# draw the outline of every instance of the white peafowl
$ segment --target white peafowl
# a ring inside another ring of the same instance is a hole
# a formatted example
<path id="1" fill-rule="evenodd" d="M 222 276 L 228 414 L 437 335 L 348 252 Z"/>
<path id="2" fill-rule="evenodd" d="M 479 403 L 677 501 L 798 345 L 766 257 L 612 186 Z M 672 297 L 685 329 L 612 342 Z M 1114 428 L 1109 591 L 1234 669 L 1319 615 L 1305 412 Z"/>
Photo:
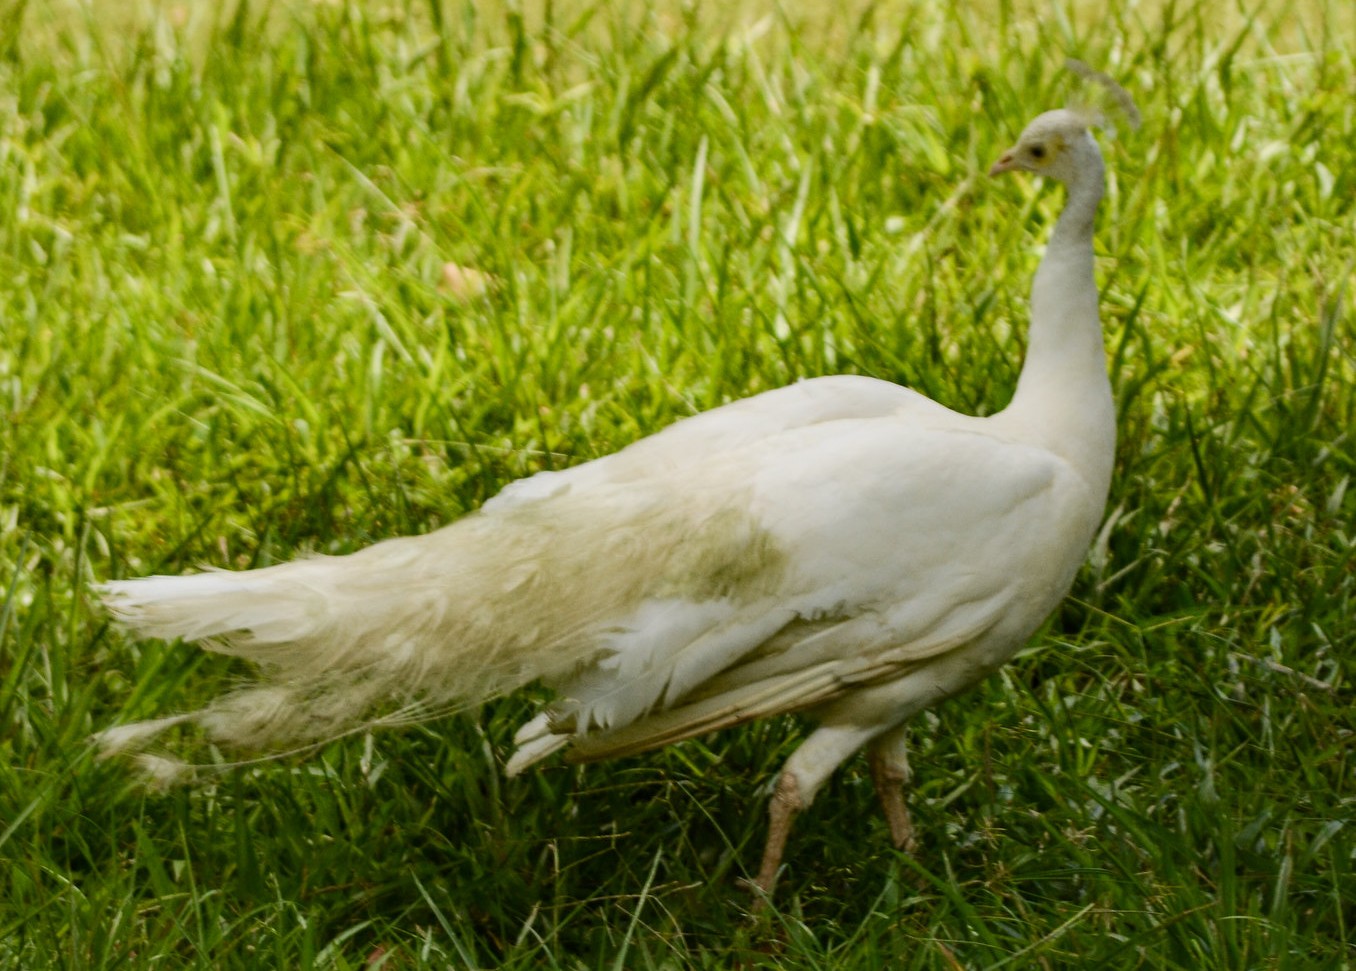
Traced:
<path id="1" fill-rule="evenodd" d="M 797 711 L 817 725 L 782 768 L 770 803 L 770 830 L 755 884 L 771 891 L 792 822 L 838 766 L 864 747 L 894 843 L 909 848 L 914 834 L 901 789 L 909 777 L 905 727 L 911 716 L 972 686 L 1011 657 L 1067 594 L 1102 517 L 1113 465 L 1115 418 L 1099 322 L 1092 239 L 1094 218 L 1103 190 L 1103 161 L 1083 113 L 1057 109 L 1037 117 L 989 173 L 1024 170 L 1064 182 L 1068 197 L 1034 280 L 1028 353 L 1010 406 L 987 418 L 964 416 L 901 386 L 859 376 L 819 377 L 698 414 L 598 461 L 514 482 L 479 510 L 430 535 L 387 540 L 345 557 L 315 556 L 261 569 L 108 582 L 101 591 L 114 618 L 139 635 L 190 640 L 255 662 L 262 678 L 194 712 L 109 729 L 96 737 L 104 754 L 135 753 L 170 726 L 194 722 L 214 741 L 259 753 L 301 748 L 371 725 L 413 720 L 468 707 L 539 680 L 554 689 L 554 699 L 519 729 L 506 771 L 513 776 L 558 750 L 577 762 L 625 756 L 758 719 Z M 143 753 L 143 767 L 169 777 L 182 763 Z"/>

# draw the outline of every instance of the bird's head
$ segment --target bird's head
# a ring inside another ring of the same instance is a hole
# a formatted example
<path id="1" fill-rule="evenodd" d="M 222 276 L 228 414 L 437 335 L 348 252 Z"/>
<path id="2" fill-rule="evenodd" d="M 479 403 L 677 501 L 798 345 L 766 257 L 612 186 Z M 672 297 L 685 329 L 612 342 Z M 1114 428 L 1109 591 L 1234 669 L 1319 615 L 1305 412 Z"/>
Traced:
<path id="1" fill-rule="evenodd" d="M 1058 109 L 1041 114 L 1026 127 L 1015 146 L 1003 154 L 989 171 L 990 176 L 1013 170 L 1022 170 L 1053 178 L 1066 183 L 1075 178 L 1080 168 L 1080 163 L 1090 153 L 1097 154 L 1096 144 L 1092 138 L 1089 129 L 1092 119 L 1080 112 L 1069 109 Z"/>

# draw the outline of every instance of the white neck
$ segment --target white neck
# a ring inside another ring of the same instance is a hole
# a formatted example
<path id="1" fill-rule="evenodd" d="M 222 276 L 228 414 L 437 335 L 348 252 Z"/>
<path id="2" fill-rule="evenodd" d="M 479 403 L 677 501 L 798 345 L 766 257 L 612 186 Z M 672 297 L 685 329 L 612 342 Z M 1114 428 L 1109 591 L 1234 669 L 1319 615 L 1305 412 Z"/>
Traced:
<path id="1" fill-rule="evenodd" d="M 1067 182 L 1067 199 L 1033 282 L 1028 351 L 1011 405 L 1001 414 L 1001 421 L 1024 438 L 1064 456 L 1101 492 L 1109 482 L 1115 442 L 1115 416 L 1098 313 L 1098 295 L 1094 276 L 1093 229 L 1096 211 L 1103 192 L 1103 163 L 1095 142 L 1090 137 L 1073 147 L 1078 154 L 1074 177 Z"/>

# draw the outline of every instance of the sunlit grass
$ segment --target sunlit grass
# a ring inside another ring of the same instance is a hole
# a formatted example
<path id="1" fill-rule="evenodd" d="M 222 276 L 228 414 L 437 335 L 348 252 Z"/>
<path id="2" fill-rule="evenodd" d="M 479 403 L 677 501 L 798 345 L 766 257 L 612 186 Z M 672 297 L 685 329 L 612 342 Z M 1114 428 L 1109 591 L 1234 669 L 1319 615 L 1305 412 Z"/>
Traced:
<path id="1" fill-rule="evenodd" d="M 1349 5 L 1313 3 L 1261 16 L 1213 4 L 1002 6 L 997 16 L 939 5 L 702 8 L 624 0 L 565 4 L 296 4 L 218 12 L 205 5 L 10 3 L 0 3 L 0 757 L 0 967 L 967 967 L 1321 968 L 1350 966 L 1353 943 L 1351 711 L 1353 333 L 1349 282 L 1356 257 L 1356 71 Z M 334 745 L 318 758 L 234 773 L 198 789 L 146 794 L 84 748 L 92 729 L 195 704 L 240 671 L 179 645 L 137 644 L 108 627 L 88 588 L 106 577 L 266 563 L 436 528 L 527 473 L 603 455 L 684 415 L 810 375 L 854 371 L 904 382 L 964 411 L 991 412 L 1006 403 L 1022 357 L 1026 292 L 1060 196 L 1029 181 L 988 182 L 981 173 L 1033 114 L 1079 94 L 1060 64 L 1072 53 L 1120 78 L 1141 103 L 1145 128 L 1105 141 L 1113 180 L 1097 234 L 1104 323 L 1121 415 L 1120 457 L 1105 532 L 1067 606 L 1004 674 L 917 722 L 913 805 L 924 847 L 912 860 L 890 849 L 860 765 L 839 774 L 797 826 L 773 914 L 751 921 L 737 879 L 758 862 L 767 783 L 801 736 L 794 721 L 762 724 L 638 759 L 501 780 L 498 769 L 529 700 L 502 701 L 469 718 Z"/>

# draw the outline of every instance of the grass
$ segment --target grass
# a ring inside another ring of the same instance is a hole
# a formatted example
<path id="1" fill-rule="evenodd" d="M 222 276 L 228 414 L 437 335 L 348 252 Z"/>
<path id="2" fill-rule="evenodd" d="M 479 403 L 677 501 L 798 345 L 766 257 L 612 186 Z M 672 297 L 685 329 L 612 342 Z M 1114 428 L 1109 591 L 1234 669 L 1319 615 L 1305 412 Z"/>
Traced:
<path id="1" fill-rule="evenodd" d="M 1338 1 L 1303 0 L 1276 14 L 1201 1 L 1111 8 L 1005 3 L 996 18 L 928 2 L 813 8 L 595 0 L 537 5 L 460 2 L 94 6 L 0 1 L 0 773 L 0 966 L 20 968 L 1066 968 L 1347 968 L 1356 963 L 1352 750 L 1353 443 L 1356 367 L 1349 283 L 1356 258 L 1356 73 L 1351 12 Z M 807 376 L 844 371 L 887 377 L 979 414 L 1004 405 L 1022 358 L 1026 290 L 1060 196 L 1026 180 L 989 183 L 980 174 L 1031 116 L 1076 94 L 1066 53 L 1109 71 L 1136 93 L 1146 126 L 1106 141 L 1112 180 L 1098 235 L 1104 323 L 1121 416 L 1119 462 L 1105 530 L 1067 605 L 1004 673 L 916 723 L 914 809 L 924 848 L 912 859 L 890 849 L 862 765 L 852 762 L 799 822 L 773 912 L 754 920 L 736 881 L 758 862 L 767 784 L 802 732 L 788 719 L 626 761 L 502 780 L 496 772 L 533 697 L 499 701 L 471 717 L 334 744 L 317 757 L 240 771 L 198 788 L 148 794 L 86 749 L 92 729 L 194 704 L 241 671 L 176 644 L 135 644 L 107 624 L 89 588 L 100 579 L 213 565 L 247 567 L 436 528 L 525 474 L 601 456 L 681 416 Z"/>

